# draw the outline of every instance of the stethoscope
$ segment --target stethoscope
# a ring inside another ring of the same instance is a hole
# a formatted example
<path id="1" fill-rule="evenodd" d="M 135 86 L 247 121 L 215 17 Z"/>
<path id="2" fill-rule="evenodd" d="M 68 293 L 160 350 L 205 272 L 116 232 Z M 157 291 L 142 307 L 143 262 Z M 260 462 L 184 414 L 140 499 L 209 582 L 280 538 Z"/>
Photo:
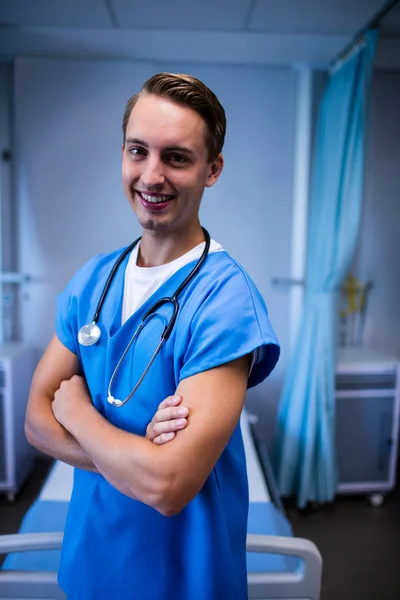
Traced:
<path id="1" fill-rule="evenodd" d="M 178 314 L 179 308 L 178 297 L 182 291 L 197 274 L 204 262 L 208 254 L 210 246 L 210 236 L 206 229 L 202 228 L 205 238 L 205 247 L 201 256 L 189 274 L 176 290 L 172 296 L 159 299 L 148 309 L 142 317 L 141 321 L 115 368 L 111 377 L 108 387 L 108 392 L 107 401 L 115 407 L 121 407 L 127 403 L 133 396 L 139 387 L 161 349 L 164 343 L 169 337 L 173 329 Z M 173 305 L 173 311 L 172 315 L 167 322 L 161 335 L 160 341 L 155 350 L 143 373 L 131 392 L 124 400 L 120 400 L 113 397 L 111 391 L 114 380 L 129 349 L 138 336 L 145 325 L 145 323 L 149 316 L 154 314 L 161 306 L 169 303 Z M 84 346 L 90 346 L 96 344 L 101 336 L 101 332 L 100 328 L 97 324 L 101 310 L 117 269 L 123 261 L 126 256 L 130 253 L 140 240 L 142 238 L 138 238 L 129 246 L 124 251 L 118 258 L 109 275 L 98 303 L 92 322 L 81 327 L 78 333 L 78 343 Z"/>

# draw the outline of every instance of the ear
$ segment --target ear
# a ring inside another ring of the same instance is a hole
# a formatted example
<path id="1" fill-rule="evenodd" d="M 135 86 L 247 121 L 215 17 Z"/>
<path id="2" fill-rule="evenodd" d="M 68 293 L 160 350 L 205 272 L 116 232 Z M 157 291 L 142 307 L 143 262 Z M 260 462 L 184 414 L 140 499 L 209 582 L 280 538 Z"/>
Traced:
<path id="1" fill-rule="evenodd" d="M 215 184 L 219 177 L 223 169 L 224 165 L 224 159 L 222 153 L 219 153 L 217 157 L 208 166 L 207 176 L 205 186 L 210 187 Z"/>

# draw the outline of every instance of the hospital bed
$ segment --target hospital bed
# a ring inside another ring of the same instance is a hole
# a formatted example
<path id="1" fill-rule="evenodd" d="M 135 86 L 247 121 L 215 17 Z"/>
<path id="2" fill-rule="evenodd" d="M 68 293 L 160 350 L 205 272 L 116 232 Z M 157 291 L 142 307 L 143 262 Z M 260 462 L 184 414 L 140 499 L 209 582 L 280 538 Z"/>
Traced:
<path id="1" fill-rule="evenodd" d="M 291 528 L 284 514 L 266 452 L 256 439 L 251 416 L 244 410 L 241 419 L 241 426 L 245 447 L 249 482 L 250 502 L 248 525 L 247 552 L 249 598 L 263 600 L 320 600 L 322 561 L 317 548 L 311 541 L 293 537 Z M 18 534 L 0 536 L 0 554 L 8 554 L 0 572 L 0 598 L 26 600 L 65 600 L 65 596 L 58 586 L 56 577 L 64 526 L 72 486 L 73 468 L 56 460 L 37 499 L 26 514 Z"/>

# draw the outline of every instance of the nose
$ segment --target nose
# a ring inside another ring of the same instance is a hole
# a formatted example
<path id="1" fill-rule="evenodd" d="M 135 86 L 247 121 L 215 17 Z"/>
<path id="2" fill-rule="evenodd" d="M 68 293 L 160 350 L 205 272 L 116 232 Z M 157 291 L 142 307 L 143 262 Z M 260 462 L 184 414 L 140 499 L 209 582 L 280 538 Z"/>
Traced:
<path id="1" fill-rule="evenodd" d="M 154 188 L 158 188 L 162 186 L 165 182 L 165 178 L 163 170 L 163 164 L 159 157 L 155 156 L 156 155 L 150 156 L 150 154 L 143 163 L 143 168 L 141 177 L 142 181 L 144 187 L 149 191 Z"/>

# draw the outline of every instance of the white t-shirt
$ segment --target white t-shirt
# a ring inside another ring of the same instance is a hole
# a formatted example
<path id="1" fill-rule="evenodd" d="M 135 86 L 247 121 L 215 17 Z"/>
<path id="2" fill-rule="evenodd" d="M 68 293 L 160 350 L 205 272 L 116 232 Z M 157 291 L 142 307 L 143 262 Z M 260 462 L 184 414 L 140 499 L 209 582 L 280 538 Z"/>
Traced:
<path id="1" fill-rule="evenodd" d="M 175 260 L 160 266 L 152 267 L 141 267 L 137 266 L 137 259 L 139 247 L 139 242 L 133 250 L 129 258 L 125 273 L 124 289 L 122 313 L 122 325 L 155 291 L 177 271 L 187 264 L 200 258 L 205 246 L 205 242 L 203 242 Z M 211 239 L 209 253 L 217 252 L 223 250 L 222 245 Z"/>

